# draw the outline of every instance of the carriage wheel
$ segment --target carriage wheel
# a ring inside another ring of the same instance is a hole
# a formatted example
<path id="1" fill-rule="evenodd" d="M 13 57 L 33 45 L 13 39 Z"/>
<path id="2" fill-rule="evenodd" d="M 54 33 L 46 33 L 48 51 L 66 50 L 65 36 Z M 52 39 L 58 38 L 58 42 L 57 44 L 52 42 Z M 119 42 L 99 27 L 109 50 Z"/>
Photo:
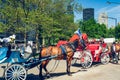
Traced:
<path id="1" fill-rule="evenodd" d="M 10 66 L 6 69 L 5 74 L 5 79 L 8 80 L 26 80 L 27 73 L 25 68 L 21 65 L 18 64 L 14 64 Z"/>
<path id="2" fill-rule="evenodd" d="M 109 54 L 103 53 L 102 52 L 101 57 L 100 59 L 102 64 L 108 64 L 110 60 L 110 58 Z"/>
<path id="3" fill-rule="evenodd" d="M 86 68 L 90 68 L 92 64 L 92 60 L 93 61 L 91 53 L 87 51 L 84 51 L 83 57 L 81 59 L 81 63 L 82 67 L 86 69 Z"/>

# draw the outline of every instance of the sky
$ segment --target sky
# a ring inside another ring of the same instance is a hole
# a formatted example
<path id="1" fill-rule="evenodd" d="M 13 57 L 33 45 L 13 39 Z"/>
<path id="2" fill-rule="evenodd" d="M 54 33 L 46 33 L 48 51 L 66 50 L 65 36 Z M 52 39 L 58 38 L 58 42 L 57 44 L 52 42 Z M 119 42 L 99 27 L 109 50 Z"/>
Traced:
<path id="1" fill-rule="evenodd" d="M 109 16 L 107 17 L 112 17 L 117 19 L 117 23 L 120 22 L 120 0 L 76 0 L 80 3 L 78 4 L 81 4 L 83 8 L 94 8 L 95 20 L 98 20 L 98 17 L 100 13 L 105 13 Z M 108 25 L 109 27 L 114 26 L 115 26 L 115 20 L 111 19 L 108 18 Z M 78 20 L 82 20 L 82 11 L 81 13 L 77 14 L 79 13 L 75 13 L 75 21 Z M 109 4 L 106 2 L 109 1 L 113 3 Z M 116 4 L 117 3 L 119 4 Z"/>

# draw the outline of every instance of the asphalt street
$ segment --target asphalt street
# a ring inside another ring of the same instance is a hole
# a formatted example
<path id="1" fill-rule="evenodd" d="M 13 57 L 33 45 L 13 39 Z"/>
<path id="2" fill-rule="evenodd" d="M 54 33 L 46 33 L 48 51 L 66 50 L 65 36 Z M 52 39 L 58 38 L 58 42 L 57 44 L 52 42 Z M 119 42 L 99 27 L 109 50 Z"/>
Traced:
<path id="1" fill-rule="evenodd" d="M 45 79 L 46 80 L 120 80 L 120 62 L 119 60 L 119 64 L 114 64 L 110 63 L 105 65 L 103 65 L 99 63 L 94 63 L 91 68 L 87 69 L 83 69 L 80 65 L 81 64 L 76 64 L 73 66 L 71 66 L 71 70 L 72 76 L 68 76 L 66 73 L 66 62 L 67 61 L 63 60 L 58 61 L 52 60 L 48 65 L 47 69 L 50 71 L 51 78 Z M 39 75 L 38 77 L 39 71 L 40 70 L 36 67 L 34 68 L 33 68 L 29 70 L 28 71 L 27 80 L 39 80 Z M 3 71 L 5 64 L 0 64 L 1 69 L 0 70 L 0 80 L 4 80 L 4 78 L 2 78 L 2 75 L 4 71 Z M 57 67 L 58 68 L 54 67 L 55 69 L 54 71 L 53 66 L 57 65 Z M 44 75 L 44 70 L 43 73 Z"/>

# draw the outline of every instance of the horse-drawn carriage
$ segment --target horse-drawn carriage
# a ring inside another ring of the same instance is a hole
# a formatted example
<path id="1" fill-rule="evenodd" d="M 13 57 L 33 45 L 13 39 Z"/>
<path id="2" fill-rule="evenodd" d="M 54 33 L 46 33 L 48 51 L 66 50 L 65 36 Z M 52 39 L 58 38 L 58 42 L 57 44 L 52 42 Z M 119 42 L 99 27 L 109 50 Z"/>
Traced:
<path id="1" fill-rule="evenodd" d="M 74 55 L 74 52 L 79 54 L 80 56 L 76 58 L 80 59 L 83 67 L 86 68 L 90 67 L 92 63 L 93 59 L 92 54 L 91 56 L 91 52 L 90 50 L 92 49 L 85 51 L 87 50 L 79 50 L 82 48 L 80 47 L 85 48 L 83 45 L 83 40 L 77 35 L 79 34 L 74 34 L 70 39 L 67 44 L 63 44 L 59 47 L 55 46 L 42 47 L 38 55 L 40 56 L 36 58 L 32 56 L 31 57 L 32 53 L 29 56 L 25 57 L 22 55 L 27 55 L 30 53 L 25 53 L 25 49 L 22 46 L 20 49 L 12 50 L 11 49 L 10 45 L 6 46 L 8 47 L 1 47 L 0 50 L 0 63 L 6 63 L 11 64 L 5 68 L 4 75 L 6 80 L 25 80 L 27 75 L 27 70 L 28 70 L 37 66 L 38 65 L 40 65 L 40 71 L 39 76 L 41 77 L 40 79 L 42 80 L 43 76 L 42 78 L 42 67 L 45 71 L 47 76 L 49 73 L 46 68 L 46 67 L 50 60 L 54 58 L 59 60 L 62 59 L 66 58 L 67 65 L 67 69 L 66 70 L 68 75 L 71 75 L 70 68 L 72 59 L 76 56 L 72 56 Z M 85 34 L 86 35 L 82 37 L 84 37 L 88 36 Z M 80 42 L 81 40 L 82 42 Z"/>
<path id="2" fill-rule="evenodd" d="M 95 43 L 88 43 L 85 51 L 83 52 L 81 49 L 81 47 L 78 47 L 78 51 L 76 52 L 75 53 L 73 57 L 74 59 L 73 58 L 74 61 L 72 62 L 76 63 L 79 59 L 79 62 L 82 66 L 83 68 L 87 68 L 91 67 L 92 63 L 95 62 L 101 62 L 103 64 L 107 64 L 110 60 L 110 58 L 107 45 L 106 43 L 102 43 L 99 42 Z M 84 53 L 82 56 L 81 53 Z"/>
<path id="3" fill-rule="evenodd" d="M 39 75 L 41 80 L 43 80 L 42 71 L 42 69 L 43 67 L 46 72 L 47 75 L 49 73 L 46 68 L 47 65 L 49 61 L 50 60 L 54 58 L 57 59 L 64 59 L 62 58 L 66 57 L 67 67 L 67 74 L 69 75 L 71 74 L 70 71 L 71 62 L 73 54 L 75 50 L 79 43 L 79 39 L 76 39 L 72 41 L 67 43 L 68 44 L 63 45 L 59 47 L 55 46 L 42 47 L 38 55 L 40 56 L 37 58 L 36 58 L 32 56 L 31 57 L 32 53 L 28 56 L 26 57 L 22 56 L 30 53 L 25 53 L 25 48 L 22 47 L 19 49 L 12 50 L 11 47 L 11 45 L 3 46 L 0 48 L 0 63 L 3 64 L 1 63 L 5 63 L 9 64 L 5 67 L 4 73 L 4 76 L 6 80 L 25 80 L 27 75 L 27 71 L 32 68 L 37 67 L 35 66 L 40 65 L 40 71 Z M 76 36 L 78 36 L 77 34 Z"/>
<path id="4" fill-rule="evenodd" d="M 26 80 L 27 75 L 27 71 L 32 68 L 37 67 L 35 66 L 41 65 L 42 61 L 48 60 L 53 58 L 57 56 L 41 57 L 43 58 L 39 57 L 35 57 L 33 56 L 33 52 L 30 53 L 25 51 L 31 51 L 29 50 L 31 49 L 27 50 L 26 49 L 23 45 L 18 47 L 19 48 L 13 49 L 12 48 L 12 42 L 15 40 L 11 41 L 13 38 L 11 40 L 11 37 L 8 38 L 6 38 L 5 41 L 2 39 L 1 40 L 2 46 L 1 44 L 0 51 L 0 64 L 7 64 L 4 69 L 3 78 L 4 76 L 5 80 Z"/>
<path id="5" fill-rule="evenodd" d="M 28 70 L 35 67 L 40 64 L 41 64 L 42 61 L 49 59 L 56 57 L 55 56 L 44 58 L 38 59 L 40 58 L 33 58 L 33 56 L 29 56 L 24 58 L 23 56 L 22 58 L 21 52 L 25 52 L 23 51 L 15 50 L 11 50 L 7 47 L 1 47 L 0 50 L 0 64 L 5 63 L 7 63 L 7 66 L 5 68 L 4 73 L 3 73 L 6 80 L 26 80 L 27 73 L 27 69 Z M 31 55 L 33 54 L 25 53 L 23 54 L 27 54 Z"/>

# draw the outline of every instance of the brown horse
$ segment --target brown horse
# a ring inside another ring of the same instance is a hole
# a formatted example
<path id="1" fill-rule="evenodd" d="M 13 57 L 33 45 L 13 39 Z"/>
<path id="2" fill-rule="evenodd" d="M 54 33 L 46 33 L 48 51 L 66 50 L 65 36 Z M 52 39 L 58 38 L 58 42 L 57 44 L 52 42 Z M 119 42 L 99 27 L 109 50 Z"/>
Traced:
<path id="1" fill-rule="evenodd" d="M 68 75 L 71 75 L 70 69 L 71 63 L 74 53 L 75 52 L 77 47 L 81 45 L 79 36 L 76 34 L 74 35 L 73 35 L 72 39 L 71 37 L 68 43 L 60 46 L 60 47 L 55 46 L 51 46 L 47 47 L 41 49 L 40 54 L 41 58 L 40 56 L 40 59 L 47 56 L 49 57 L 54 56 L 56 56 L 56 58 L 54 59 L 59 60 L 66 58 L 67 65 L 67 69 L 66 70 Z M 45 71 L 47 76 L 49 76 L 49 73 L 47 69 L 46 68 L 46 67 L 50 60 L 47 60 L 43 61 L 40 67 L 40 71 L 39 76 L 43 78 L 42 75 L 42 67 Z"/>
<path id="2" fill-rule="evenodd" d="M 45 58 L 49 57 L 48 58 L 54 56 L 52 57 L 57 56 L 53 59 L 58 60 L 60 60 L 66 58 L 67 66 L 67 74 L 70 75 L 70 68 L 72 57 L 74 53 L 74 52 L 78 46 L 78 40 L 76 40 L 76 41 L 72 43 L 68 43 L 60 46 L 60 47 L 55 46 L 51 46 L 43 48 L 42 49 L 40 53 L 41 56 L 40 59 L 44 57 L 47 57 Z M 41 65 L 42 67 L 45 71 L 47 76 L 49 76 L 49 73 L 47 69 L 46 68 L 46 67 L 50 60 L 49 59 L 44 61 L 43 61 Z M 42 72 L 40 68 L 40 78 L 42 76 Z"/>

